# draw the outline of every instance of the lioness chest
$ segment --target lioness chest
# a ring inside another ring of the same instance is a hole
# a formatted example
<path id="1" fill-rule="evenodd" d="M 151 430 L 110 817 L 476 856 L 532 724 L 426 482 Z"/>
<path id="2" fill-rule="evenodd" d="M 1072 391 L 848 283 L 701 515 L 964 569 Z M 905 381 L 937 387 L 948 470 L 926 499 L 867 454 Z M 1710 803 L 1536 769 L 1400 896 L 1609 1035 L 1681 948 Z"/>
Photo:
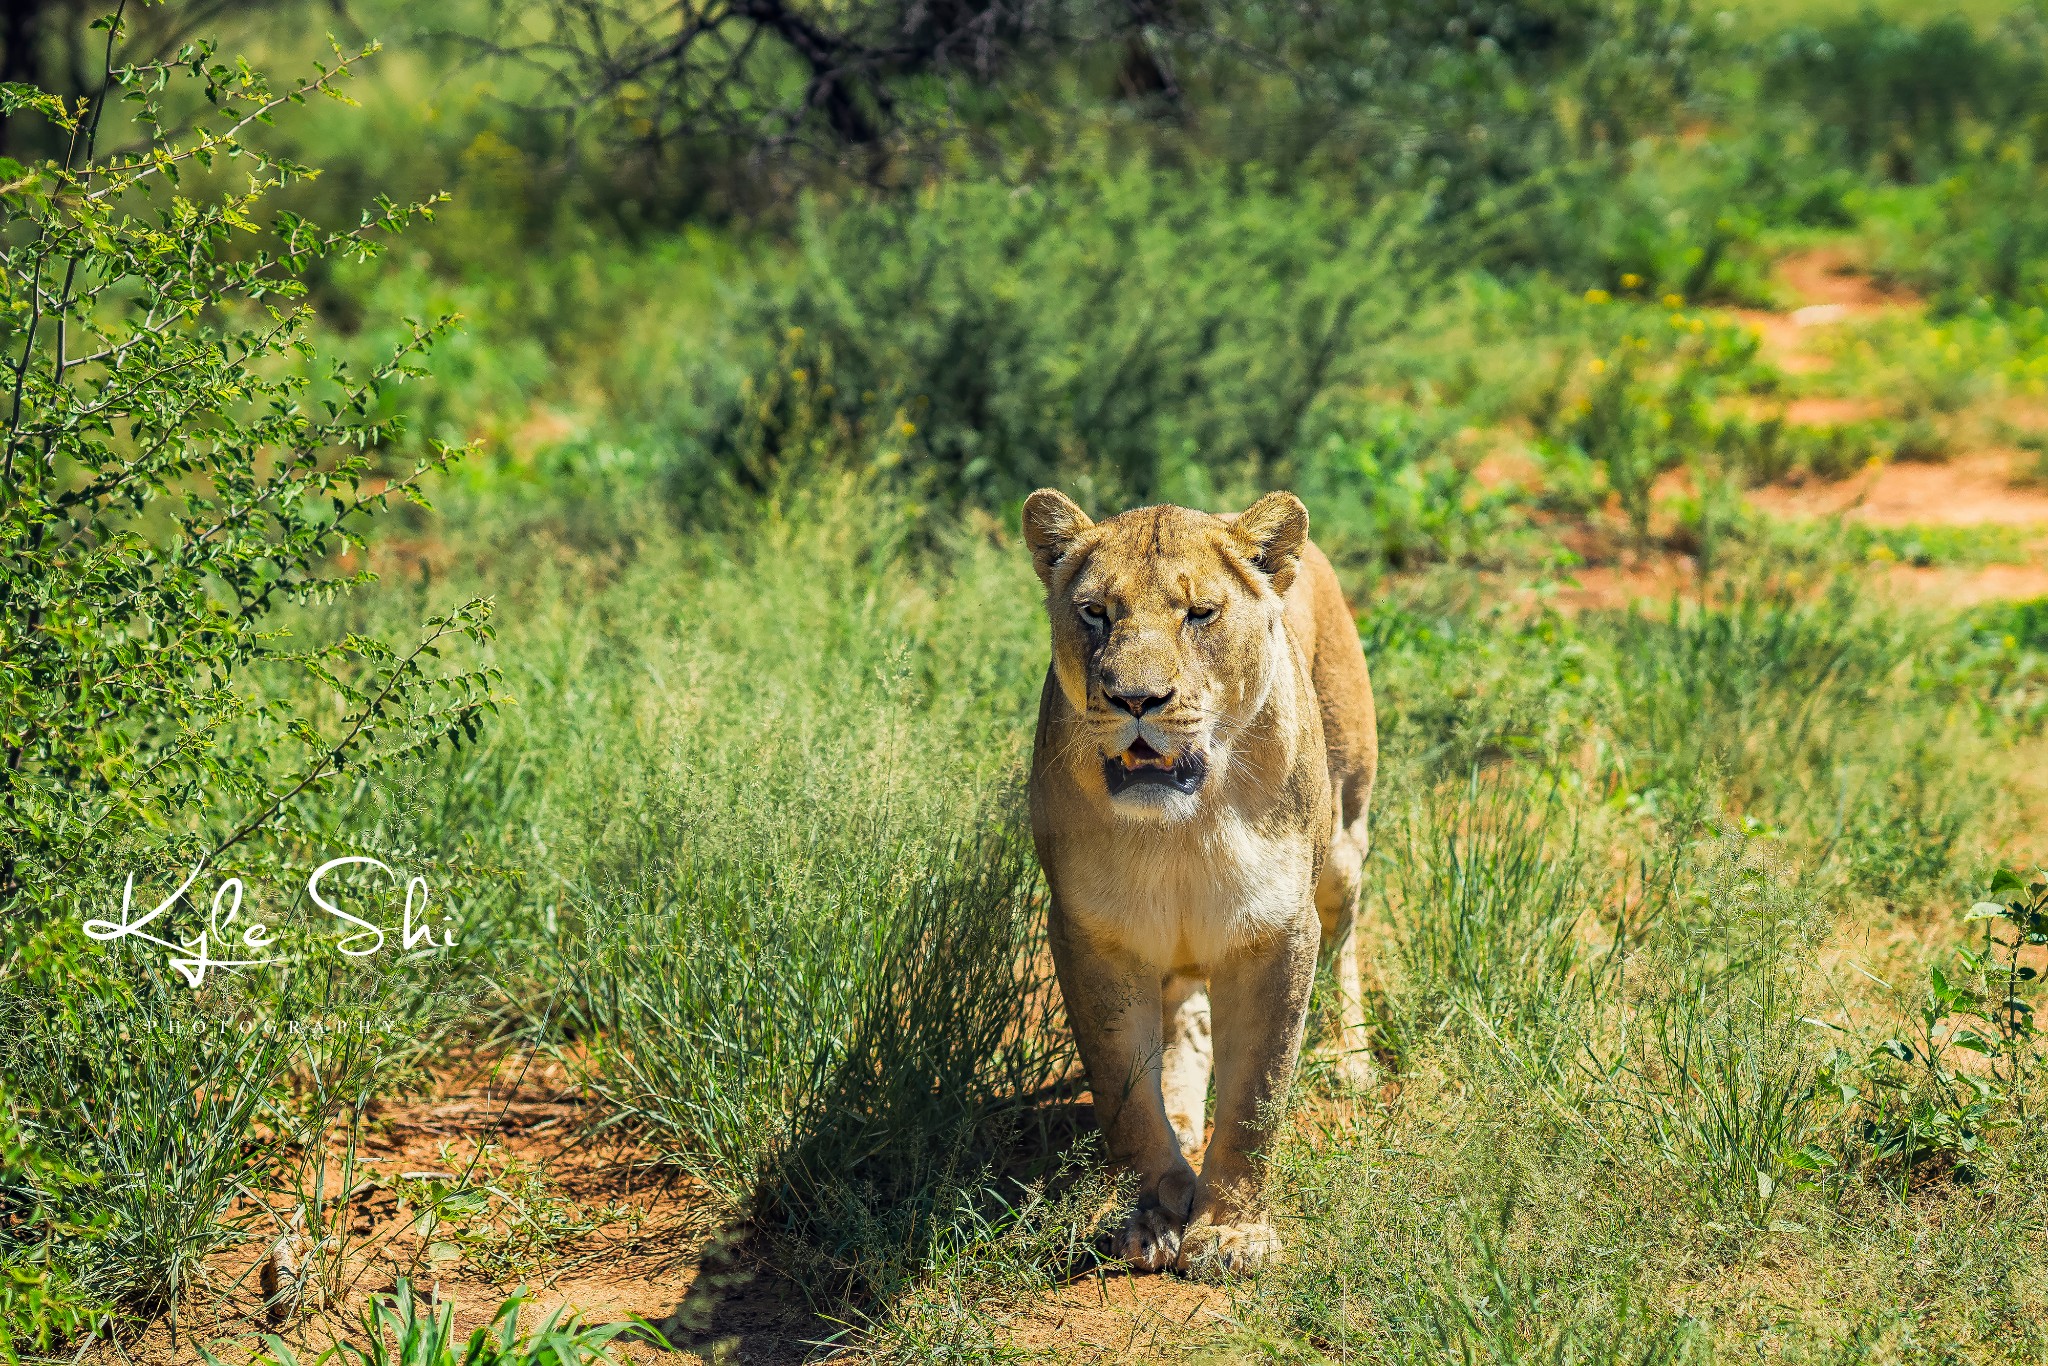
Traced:
<path id="1" fill-rule="evenodd" d="M 1261 829 L 1256 822 L 1231 813 L 1201 829 L 1147 829 L 1135 838 L 1089 840 L 1061 861 L 1061 904 L 1100 945 L 1119 947 L 1162 970 L 1204 974 L 1220 961 L 1283 932 L 1310 905 L 1320 852 L 1313 839 L 1297 830 Z"/>

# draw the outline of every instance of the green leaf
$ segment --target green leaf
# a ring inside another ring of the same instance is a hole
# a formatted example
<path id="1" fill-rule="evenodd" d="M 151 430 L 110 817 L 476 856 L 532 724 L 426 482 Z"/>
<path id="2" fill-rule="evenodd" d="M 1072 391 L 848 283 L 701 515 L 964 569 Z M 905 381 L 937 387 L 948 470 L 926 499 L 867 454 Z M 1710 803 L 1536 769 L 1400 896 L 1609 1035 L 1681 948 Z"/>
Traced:
<path id="1" fill-rule="evenodd" d="M 1785 1155 L 1782 1162 L 1789 1168 L 1805 1171 L 1823 1171 L 1839 1167 L 1839 1160 L 1825 1149 L 1816 1144 L 1809 1143 Z"/>
<path id="2" fill-rule="evenodd" d="M 1954 1035 L 1951 1040 L 1954 1046 L 1982 1054 L 1995 1055 L 2000 1051 L 1998 1044 L 1994 1041 L 1973 1030 L 1963 1030 Z"/>

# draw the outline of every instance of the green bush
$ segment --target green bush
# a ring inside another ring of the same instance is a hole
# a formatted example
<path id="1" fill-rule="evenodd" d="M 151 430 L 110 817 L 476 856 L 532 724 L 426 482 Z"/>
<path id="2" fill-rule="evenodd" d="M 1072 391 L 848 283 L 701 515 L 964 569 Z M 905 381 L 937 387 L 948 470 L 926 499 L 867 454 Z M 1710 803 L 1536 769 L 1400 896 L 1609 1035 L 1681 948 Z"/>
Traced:
<path id="1" fill-rule="evenodd" d="M 2026 147 L 2000 146 L 1966 160 L 1924 193 L 1902 201 L 1894 214 L 1874 221 L 1877 268 L 1887 277 L 1928 295 L 1938 316 L 2048 303 L 2048 163 Z"/>
<path id="2" fill-rule="evenodd" d="M 105 1305 L 77 1283 L 58 1259 L 91 1230 L 80 1223 L 75 1208 L 90 1180 L 71 1165 L 32 1146 L 12 1114 L 0 1108 L 0 1229 L 6 1230 L 6 1245 L 0 1249 L 0 1361 L 17 1362 L 22 1350 L 44 1355 L 83 1333 L 105 1316 Z"/>
<path id="3" fill-rule="evenodd" d="M 752 377 L 715 412 L 702 445 L 673 473 L 673 487 L 769 489 L 780 472 L 835 458 L 904 469 L 933 493 L 997 503 L 1050 482 L 1098 489 L 1103 503 L 1176 494 L 1201 503 L 1218 482 L 1254 486 L 1284 476 L 1326 433 L 1331 395 L 1368 378 L 1376 346 L 1401 329 L 1441 279 L 1436 266 L 1457 235 L 1419 230 L 1422 201 L 1397 196 L 1371 207 L 1322 191 L 1285 192 L 1253 175 L 1130 168 L 1068 172 L 1022 187 L 979 178 L 937 187 L 910 203 L 806 214 L 798 269 L 755 288 L 732 327 Z"/>
<path id="4" fill-rule="evenodd" d="M 1867 9 L 1823 25 L 1793 28 L 1778 37 L 1769 55 L 1764 84 L 1767 94 L 1811 112 L 1815 133 L 1856 170 L 1873 169 L 1898 182 L 1927 181 L 1941 175 L 1987 136 L 1993 143 L 2041 131 L 2042 110 L 2048 106 L 2048 12 L 2036 1 L 2018 8 L 1998 33 L 1983 33 L 1958 14 L 1935 15 L 1918 26 Z"/>
<path id="5" fill-rule="evenodd" d="M 430 206 L 379 204 L 355 228 L 332 232 L 285 212 L 268 225 L 268 240 L 244 249 L 268 193 L 310 173 L 248 144 L 248 129 L 346 75 L 353 58 L 295 88 L 274 91 L 255 73 L 189 47 L 174 61 L 111 67 L 106 97 L 76 110 L 22 86 L 0 91 L 0 103 L 16 120 L 37 113 L 73 135 L 71 161 L 3 170 L 10 233 L 0 250 L 1 338 L 13 378 L 0 463 L 0 717 L 0 903 L 16 927 L 88 867 L 161 871 L 214 859 L 283 815 L 290 800 L 349 765 L 382 761 L 475 729 L 491 705 L 482 677 L 434 678 L 426 667 L 444 636 L 482 634 L 488 607 L 476 601 L 429 623 L 427 637 L 405 652 L 363 637 L 294 646 L 268 630 L 271 609 L 344 586 L 332 556 L 360 545 L 368 516 L 454 456 L 437 445 L 397 479 L 374 478 L 370 455 L 392 432 L 378 395 L 415 372 L 411 358 L 446 325 L 413 323 L 395 353 L 365 375 L 312 372 L 314 320 L 299 277 L 318 259 L 364 254 Z M 252 698 L 247 677 L 265 670 L 310 672 L 345 702 L 338 724 Z M 202 85 L 215 108 L 210 123 L 180 139 L 164 128 L 158 88 L 181 74 Z M 248 166 L 250 189 L 194 199 L 179 178 L 232 157 Z M 145 138 L 143 151 L 96 152 L 108 106 Z"/>
<path id="6" fill-rule="evenodd" d="M 0 889 L 11 1036 L 3 1101 L 35 1150 L 63 1157 L 86 1184 L 66 1192 L 54 1167 L 10 1169 L 0 1253 L 14 1275 L 32 1242 L 47 1274 L 75 1282 L 95 1302 L 148 1312 L 175 1306 L 199 1261 L 231 1235 L 220 1217 L 293 1126 L 275 1110 L 279 1088 L 306 1057 L 269 1033 L 203 1040 L 185 1026 L 242 1012 L 248 1002 L 200 1002 L 135 960 L 133 941 L 102 953 L 86 948 L 65 911 L 161 880 L 176 888 L 234 853 L 259 862 L 307 797 L 340 773 L 398 763 L 476 729 L 494 705 L 487 672 L 437 676 L 430 664 L 450 638 L 483 638 L 489 605 L 476 599 L 433 617 L 405 650 L 361 634 L 289 639 L 283 612 L 361 581 L 337 557 L 362 550 L 370 517 L 457 454 L 436 444 L 395 472 L 377 463 L 397 424 L 379 405 L 446 323 L 408 323 L 393 351 L 366 372 L 316 369 L 316 322 L 301 279 L 318 261 L 372 256 L 383 238 L 430 209 L 378 201 L 353 228 L 330 230 L 266 205 L 270 195 L 312 172 L 264 153 L 251 134 L 288 107 L 331 92 L 361 58 L 344 55 L 296 87 L 273 88 L 251 69 L 195 44 L 166 59 L 126 63 L 119 18 L 103 21 L 108 64 L 103 96 L 72 105 L 20 85 L 0 87 L 9 121 L 46 118 L 69 145 L 65 159 L 27 166 L 0 160 L 0 334 L 10 393 L 0 439 Z M 172 123 L 165 92 L 186 81 L 207 104 L 195 127 Z M 246 188 L 208 188 L 208 168 L 233 163 Z"/>
<path id="7" fill-rule="evenodd" d="M 1376 408 L 1361 404 L 1350 408 L 1343 419 L 1346 435 L 1332 434 L 1300 459 L 1286 482 L 1314 509 L 1315 540 L 1337 561 L 1408 570 L 1434 563 L 1470 563 L 1502 552 L 1501 540 L 1516 521 L 1515 495 L 1484 490 L 1474 478 L 1472 453 L 1459 449 L 1456 439 L 1463 412 L 1455 407 L 1426 412 L 1392 405 Z"/>

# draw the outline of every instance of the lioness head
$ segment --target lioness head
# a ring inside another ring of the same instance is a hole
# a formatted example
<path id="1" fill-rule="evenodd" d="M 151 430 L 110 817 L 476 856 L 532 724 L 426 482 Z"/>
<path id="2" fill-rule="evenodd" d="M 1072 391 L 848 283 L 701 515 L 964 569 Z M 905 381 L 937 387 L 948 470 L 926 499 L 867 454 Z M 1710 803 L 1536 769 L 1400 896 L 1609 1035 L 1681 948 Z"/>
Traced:
<path id="1" fill-rule="evenodd" d="M 1228 769 L 1240 740 L 1266 703 L 1277 670 L 1289 667 L 1281 599 L 1293 581 L 1307 534 L 1307 510 L 1290 492 L 1270 493 L 1232 521 L 1172 505 L 1137 509 L 1096 524 L 1067 496 L 1050 489 L 1031 494 L 1023 509 L 1023 534 L 1047 593 L 1056 683 L 1078 719 L 1079 735 L 1062 755 L 1085 792 L 1098 793 L 1121 815 L 1169 821 L 1189 819 Z"/>

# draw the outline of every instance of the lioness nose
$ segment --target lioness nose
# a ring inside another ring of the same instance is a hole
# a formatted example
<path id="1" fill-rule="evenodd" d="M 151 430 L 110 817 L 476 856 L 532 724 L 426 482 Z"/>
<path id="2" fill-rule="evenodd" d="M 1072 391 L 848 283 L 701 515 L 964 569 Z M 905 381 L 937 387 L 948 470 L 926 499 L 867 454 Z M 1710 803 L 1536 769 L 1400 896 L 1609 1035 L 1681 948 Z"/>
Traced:
<path id="1" fill-rule="evenodd" d="M 1174 693 L 1169 691 L 1157 694 L 1141 692 L 1111 692 L 1110 697 L 1113 702 L 1139 717 L 1166 704 Z"/>

